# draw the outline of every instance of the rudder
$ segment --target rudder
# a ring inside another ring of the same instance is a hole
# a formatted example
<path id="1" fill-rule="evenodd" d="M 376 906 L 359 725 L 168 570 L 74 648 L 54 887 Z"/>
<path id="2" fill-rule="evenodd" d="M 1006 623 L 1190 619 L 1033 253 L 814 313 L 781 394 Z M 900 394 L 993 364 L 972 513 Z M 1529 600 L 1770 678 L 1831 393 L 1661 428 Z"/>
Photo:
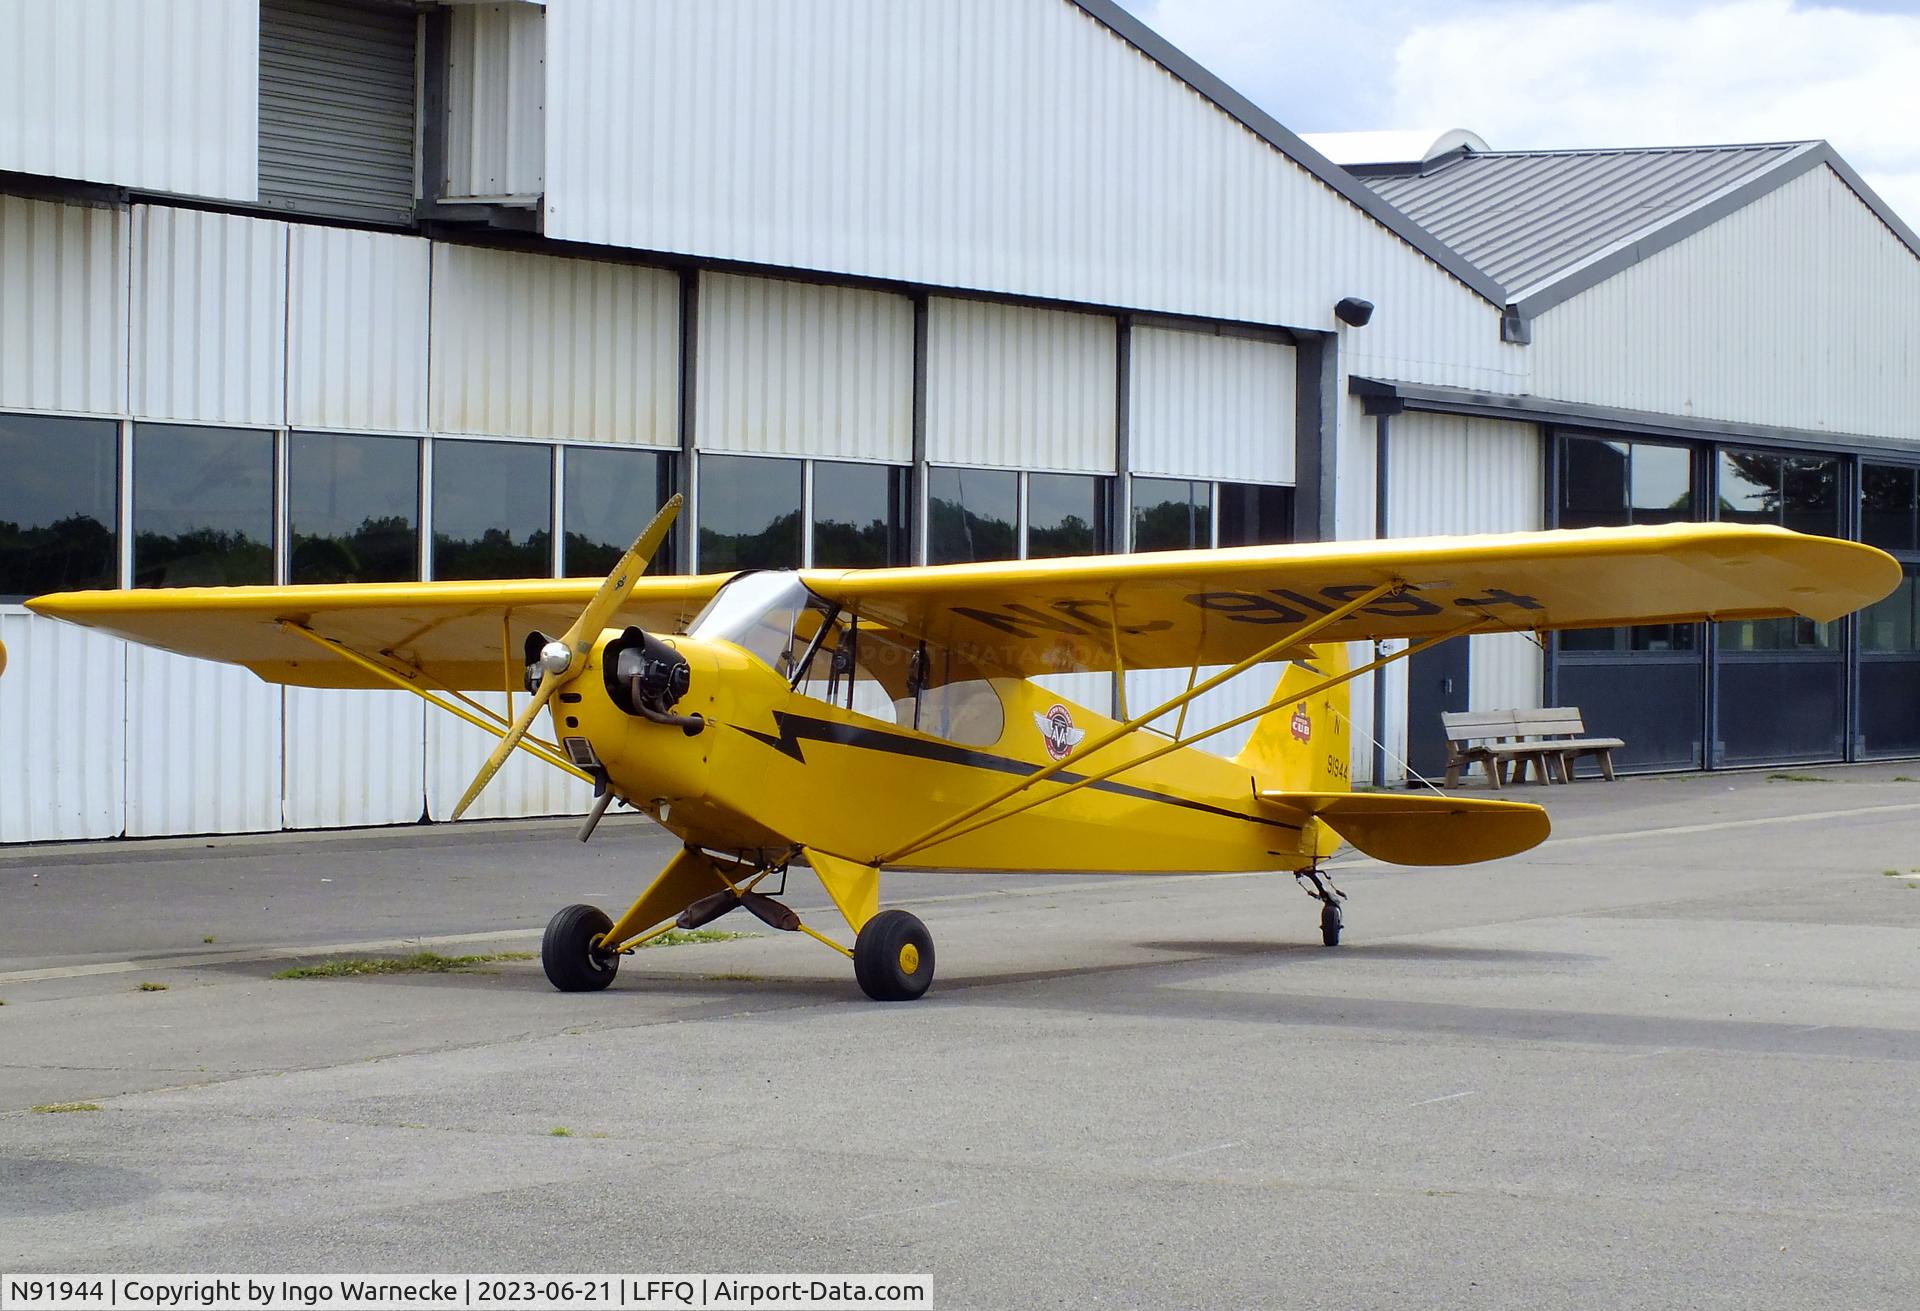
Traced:
<path id="1" fill-rule="evenodd" d="M 1300 696 L 1327 679 L 1349 669 L 1345 643 L 1312 646 L 1308 660 L 1290 660 L 1279 681 L 1273 699 L 1281 704 L 1257 722 L 1248 744 L 1234 759 L 1253 771 L 1260 788 L 1290 792 L 1328 793 L 1350 791 L 1351 759 L 1347 683 L 1306 696 Z"/>

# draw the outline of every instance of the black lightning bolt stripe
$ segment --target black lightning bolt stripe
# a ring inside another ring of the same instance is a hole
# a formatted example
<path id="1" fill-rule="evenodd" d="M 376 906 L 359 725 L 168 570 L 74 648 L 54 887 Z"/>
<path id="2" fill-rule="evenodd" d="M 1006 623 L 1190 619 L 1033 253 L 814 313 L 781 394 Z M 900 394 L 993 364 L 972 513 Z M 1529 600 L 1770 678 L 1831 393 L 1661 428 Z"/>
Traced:
<path id="1" fill-rule="evenodd" d="M 912 737 L 780 711 L 772 711 L 778 733 L 770 734 L 734 725 L 737 730 L 805 765 L 802 741 L 813 741 L 907 756 L 938 762 L 1020 776 L 1038 773 L 1042 766 L 941 741 Z M 1301 826 L 1110 780 L 1088 784 L 1092 789 L 1295 831 Z M 1060 770 L 1048 780 L 1070 785 L 1088 776 Z"/>

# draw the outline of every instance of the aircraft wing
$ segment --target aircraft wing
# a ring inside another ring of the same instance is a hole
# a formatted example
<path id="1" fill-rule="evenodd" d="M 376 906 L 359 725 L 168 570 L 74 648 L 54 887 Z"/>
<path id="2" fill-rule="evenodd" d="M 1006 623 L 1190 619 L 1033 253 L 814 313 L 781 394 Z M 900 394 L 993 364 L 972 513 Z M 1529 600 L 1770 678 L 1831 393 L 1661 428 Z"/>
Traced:
<path id="1" fill-rule="evenodd" d="M 290 620 L 366 655 L 390 653 L 448 688 L 499 691 L 510 674 L 516 686 L 525 660 L 520 644 L 531 629 L 555 636 L 564 633 L 599 588 L 599 578 L 83 591 L 49 595 L 28 602 L 28 609 L 172 652 L 243 665 L 270 682 L 316 687 L 376 688 L 390 685 L 280 626 Z M 660 632 L 680 632 L 729 575 L 642 577 L 612 623 Z"/>
<path id="2" fill-rule="evenodd" d="M 1380 583 L 1403 583 L 1407 590 L 1378 599 L 1317 637 L 1319 641 L 1429 637 L 1481 617 L 1487 632 L 1545 630 L 1703 620 L 1800 616 L 1829 621 L 1878 600 L 1900 583 L 1900 565 L 1877 548 L 1766 526 L 1707 523 L 1472 536 L 1271 546 L 805 574 L 811 589 L 902 635 L 965 654 L 978 664 L 1019 675 L 1113 669 L 1116 644 L 1127 669 L 1234 663 Z"/>

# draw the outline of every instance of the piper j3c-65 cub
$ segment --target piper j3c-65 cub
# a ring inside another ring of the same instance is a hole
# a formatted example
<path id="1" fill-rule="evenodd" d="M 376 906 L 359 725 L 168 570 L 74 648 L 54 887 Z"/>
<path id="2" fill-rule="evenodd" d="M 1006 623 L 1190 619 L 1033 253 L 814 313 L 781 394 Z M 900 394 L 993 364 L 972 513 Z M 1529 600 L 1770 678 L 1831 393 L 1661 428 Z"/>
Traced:
<path id="1" fill-rule="evenodd" d="M 934 943 L 918 917 L 878 905 L 882 869 L 1131 872 L 1290 872 L 1319 903 L 1323 941 L 1338 942 L 1344 897 L 1322 868 L 1343 840 L 1385 862 L 1436 866 L 1494 859 L 1532 848 L 1549 833 L 1541 808 L 1486 799 L 1350 792 L 1347 681 L 1446 640 L 1473 634 L 1794 615 L 1829 621 L 1888 594 L 1901 576 L 1892 558 L 1865 546 L 1764 527 L 1712 524 L 1210 550 L 950 566 L 642 577 L 681 504 L 674 497 L 602 583 L 546 580 L 88 592 L 41 596 L 32 610 L 184 654 L 242 664 L 270 682 L 317 687 L 407 689 L 501 739 L 454 813 L 462 813 L 516 748 L 594 783 L 598 798 L 582 840 L 615 799 L 644 811 L 685 845 L 617 920 L 585 904 L 559 910 L 544 935 L 543 968 L 560 990 L 605 989 L 624 955 L 674 926 L 699 927 L 740 906 L 776 929 L 806 933 L 852 959 L 860 987 L 876 1000 L 917 999 L 934 977 Z M 1029 680 L 1052 672 L 1143 670 L 1187 670 L 1185 691 L 1161 703 L 1096 714 Z M 1265 661 L 1283 668 L 1271 700 L 1248 716 L 1196 727 L 1185 713 L 1196 697 Z M 811 868 L 855 935 L 849 949 L 761 889 L 800 863 Z M 1231 760 L 1198 748 L 1208 737 L 1253 719 L 1251 741 Z M 508 717 L 493 716 L 465 692 L 506 689 Z M 1349 665 L 1346 644 L 1369 642 L 1367 663 Z M 521 684 L 532 694 L 514 714 L 511 693 Z M 551 738 L 531 732 L 550 711 Z"/>

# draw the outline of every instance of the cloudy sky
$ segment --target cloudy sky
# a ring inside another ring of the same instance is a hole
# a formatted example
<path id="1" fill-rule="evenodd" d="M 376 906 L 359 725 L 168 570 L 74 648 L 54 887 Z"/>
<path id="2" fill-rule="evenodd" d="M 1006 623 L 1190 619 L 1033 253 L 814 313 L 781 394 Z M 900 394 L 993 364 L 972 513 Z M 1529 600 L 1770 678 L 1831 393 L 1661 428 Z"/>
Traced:
<path id="1" fill-rule="evenodd" d="M 1495 149 L 1827 139 L 1910 224 L 1920 228 L 1920 0 L 1379 0 L 1121 0 L 1150 25 L 1297 132 L 1464 126 L 1480 133 Z"/>

